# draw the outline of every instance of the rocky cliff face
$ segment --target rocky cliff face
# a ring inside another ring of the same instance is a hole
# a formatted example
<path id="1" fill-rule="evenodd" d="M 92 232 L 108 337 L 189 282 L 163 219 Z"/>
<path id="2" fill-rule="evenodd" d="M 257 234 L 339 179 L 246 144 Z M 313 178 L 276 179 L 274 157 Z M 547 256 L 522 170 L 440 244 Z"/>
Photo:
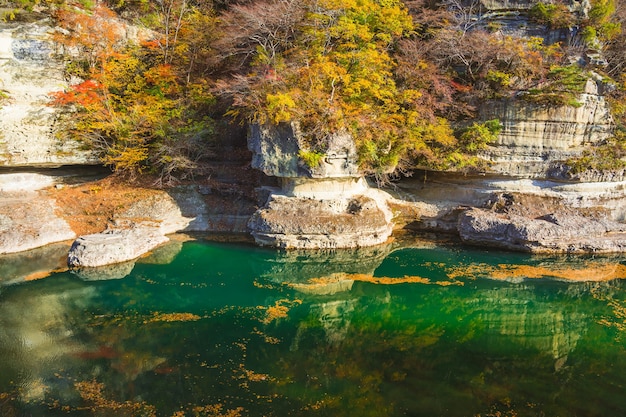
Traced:
<path id="1" fill-rule="evenodd" d="M 608 104 L 603 94 L 603 85 L 601 79 L 589 79 L 579 99 L 581 106 L 542 106 L 514 98 L 487 102 L 480 107 L 480 117 L 486 120 L 499 119 L 504 127 L 497 141 L 484 155 L 493 162 L 492 168 L 494 172 L 518 176 L 533 177 L 550 176 L 556 162 L 580 155 L 586 146 L 600 143 L 611 135 L 612 119 Z"/>
<path id="2" fill-rule="evenodd" d="M 483 156 L 492 162 L 492 171 L 499 174 L 536 178 L 558 177 L 562 174 L 558 169 L 559 164 L 569 158 L 579 156 L 586 146 L 598 144 L 611 135 L 613 119 L 605 96 L 606 86 L 599 75 L 595 75 L 587 83 L 578 100 L 581 106 L 543 106 L 527 102 L 516 97 L 488 101 L 480 104 L 478 108 L 479 118 L 483 120 L 499 119 L 503 126 L 499 139 Z M 529 18 L 528 12 L 539 0 L 481 0 L 482 14 L 476 19 L 478 26 L 488 30 L 495 27 L 504 36 L 521 38 L 542 37 L 544 46 L 559 42 L 564 45 L 572 45 L 579 55 L 570 55 L 569 60 L 594 65 L 602 65 L 602 59 L 583 49 L 578 27 L 564 28 L 550 28 Z M 591 5 L 588 0 L 578 1 L 571 0 L 563 2 L 571 13 L 581 19 L 587 18 Z M 593 179 L 598 181 L 607 179 L 598 177 Z"/>
<path id="3" fill-rule="evenodd" d="M 94 157 L 89 153 L 81 150 L 76 142 L 61 141 L 57 136 L 56 115 L 54 109 L 48 105 L 48 93 L 61 90 L 67 86 L 63 73 L 63 63 L 54 58 L 55 44 L 50 41 L 54 29 L 48 20 L 34 23 L 8 23 L 0 22 L 0 91 L 5 98 L 0 101 L 0 165 L 9 166 L 30 166 L 84 164 L 92 164 L 96 162 Z"/>

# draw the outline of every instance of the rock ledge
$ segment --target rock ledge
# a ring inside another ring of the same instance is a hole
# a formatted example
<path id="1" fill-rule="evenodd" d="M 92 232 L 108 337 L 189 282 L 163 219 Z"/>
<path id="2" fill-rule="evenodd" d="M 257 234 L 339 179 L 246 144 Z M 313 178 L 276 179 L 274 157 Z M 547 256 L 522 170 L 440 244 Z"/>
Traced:
<path id="1" fill-rule="evenodd" d="M 458 225 L 458 231 L 461 238 L 465 243 L 476 245 L 484 245 L 512 250 L 539 253 L 610 253 L 626 251 L 626 224 L 598 217 L 590 217 L 574 213 L 555 213 L 536 218 L 530 218 L 513 214 L 495 212 L 490 210 L 473 208 L 465 211 L 459 216 Z"/>

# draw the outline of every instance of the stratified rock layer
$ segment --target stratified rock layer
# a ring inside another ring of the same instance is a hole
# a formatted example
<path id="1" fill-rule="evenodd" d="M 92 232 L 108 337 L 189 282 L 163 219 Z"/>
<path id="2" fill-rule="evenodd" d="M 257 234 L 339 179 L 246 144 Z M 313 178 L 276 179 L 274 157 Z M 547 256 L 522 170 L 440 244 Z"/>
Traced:
<path id="1" fill-rule="evenodd" d="M 80 149 L 77 142 L 60 140 L 58 136 L 57 114 L 55 109 L 49 105 L 49 94 L 56 91 L 62 91 L 68 85 L 64 77 L 64 63 L 54 58 L 55 45 L 50 41 L 54 29 L 48 20 L 32 23 L 0 23 L 0 90 L 8 97 L 0 102 L 0 120 L 2 124 L 0 135 L 0 166 L 94 164 L 96 160 L 93 154 Z"/>
<path id="2" fill-rule="evenodd" d="M 391 233 L 392 227 L 385 214 L 379 207 L 374 199 L 366 196 L 354 196 L 348 199 L 320 200 L 273 195 L 265 206 L 254 214 L 248 224 L 258 244 L 283 248 L 317 249 L 322 248 L 351 248 L 377 245 L 385 242 Z"/>
<path id="3" fill-rule="evenodd" d="M 392 232 L 392 216 L 387 204 L 389 195 L 379 190 L 371 189 L 358 170 L 358 156 L 353 138 L 346 133 L 338 133 L 328 138 L 325 154 L 317 167 L 307 166 L 300 158 L 300 153 L 308 150 L 307 143 L 299 133 L 297 123 L 274 126 L 253 126 L 248 136 L 248 147 L 253 153 L 252 166 L 271 176 L 281 178 L 281 189 L 266 189 L 267 199 L 262 202 L 263 206 L 252 215 L 248 225 L 251 234 L 260 245 L 291 249 L 355 248 L 377 245 L 386 242 Z"/>
<path id="4" fill-rule="evenodd" d="M 504 128 L 499 135 L 498 140 L 484 155 L 492 161 L 491 171 L 508 175 L 528 177 L 544 177 L 554 175 L 553 171 L 557 163 L 580 155 L 586 146 L 600 143 L 611 135 L 613 121 L 608 104 L 603 94 L 603 85 L 601 80 L 589 79 L 583 92 L 578 99 L 580 106 L 542 106 L 513 98 L 486 102 L 480 106 L 480 115 L 484 120 L 499 119 Z"/>

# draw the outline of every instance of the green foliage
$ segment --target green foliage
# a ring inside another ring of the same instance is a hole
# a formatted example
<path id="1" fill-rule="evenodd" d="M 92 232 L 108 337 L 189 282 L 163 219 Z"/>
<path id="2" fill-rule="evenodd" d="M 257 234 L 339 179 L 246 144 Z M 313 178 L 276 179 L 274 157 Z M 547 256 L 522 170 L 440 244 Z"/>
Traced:
<path id="1" fill-rule="evenodd" d="M 479 151 L 486 149 L 487 145 L 496 141 L 503 127 L 498 119 L 493 119 L 480 123 L 474 122 L 472 125 L 462 130 L 459 135 L 459 143 L 464 151 L 470 154 L 474 154 Z"/>
<path id="2" fill-rule="evenodd" d="M 626 169 L 626 132 L 623 130 L 618 130 L 614 136 L 602 144 L 593 146 L 585 150 L 581 156 L 567 160 L 565 164 L 570 168 L 570 173 L 574 175 L 583 173 L 589 171 L 613 171 Z"/>
<path id="3" fill-rule="evenodd" d="M 319 166 L 323 160 L 326 154 L 319 152 L 307 150 L 299 150 L 298 156 L 305 164 L 307 166 L 311 168 L 315 168 Z"/>
<path id="4" fill-rule="evenodd" d="M 596 44 L 598 37 L 597 31 L 595 27 L 591 26 L 585 26 L 581 31 L 581 36 L 585 43 L 589 45 L 593 45 Z"/>
<path id="5" fill-rule="evenodd" d="M 605 42 L 613 39 L 621 33 L 621 23 L 617 21 L 613 21 L 613 17 L 615 14 L 617 5 L 615 0 L 592 0 L 592 7 L 589 12 L 589 16 L 590 24 L 596 31 L 598 39 Z"/>
<path id="6" fill-rule="evenodd" d="M 539 23 L 547 26 L 553 29 L 570 28 L 575 20 L 573 15 L 563 3 L 550 3 L 538 2 L 529 11 L 529 17 Z"/>
<path id="7" fill-rule="evenodd" d="M 578 107 L 582 105 L 578 100 L 579 95 L 584 91 L 585 85 L 590 75 L 577 65 L 566 66 L 558 66 L 552 67 L 547 75 L 547 79 L 546 83 L 538 88 L 530 89 L 524 94 L 519 96 L 524 100 L 541 105 L 554 106 L 567 106 Z"/>

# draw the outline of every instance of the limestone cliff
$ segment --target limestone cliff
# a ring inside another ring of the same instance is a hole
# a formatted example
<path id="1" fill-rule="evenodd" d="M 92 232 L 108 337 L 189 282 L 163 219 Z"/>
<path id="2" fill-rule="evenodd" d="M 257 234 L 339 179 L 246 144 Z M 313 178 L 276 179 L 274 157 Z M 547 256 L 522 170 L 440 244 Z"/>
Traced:
<path id="1" fill-rule="evenodd" d="M 491 162 L 491 171 L 498 174 L 537 178 L 560 177 L 563 173 L 559 168 L 561 163 L 569 158 L 580 156 L 585 147 L 600 143 L 612 135 L 613 119 L 605 95 L 609 87 L 597 73 L 590 78 L 577 100 L 581 106 L 548 106 L 535 104 L 521 99 L 525 91 L 518 91 L 510 97 L 486 101 L 478 104 L 478 117 L 483 120 L 499 119 L 503 126 L 498 141 L 481 155 Z M 530 18 L 529 11 L 539 0 L 481 0 L 481 11 L 474 17 L 479 28 L 492 32 L 495 27 L 497 36 L 511 36 L 518 39 L 540 38 L 545 46 L 557 43 L 570 46 L 568 58 L 571 62 L 576 62 L 587 69 L 601 67 L 606 64 L 596 50 L 589 48 L 581 38 L 579 25 L 574 22 L 571 27 L 549 27 Z M 588 15 L 591 5 L 588 0 L 579 1 L 572 0 L 563 2 L 573 17 L 580 21 L 588 20 Z M 598 176 L 597 180 L 606 180 Z"/>
<path id="2" fill-rule="evenodd" d="M 49 104 L 48 93 L 61 90 L 68 85 L 64 77 L 64 62 L 55 58 L 55 44 L 50 40 L 54 29 L 49 20 L 31 23 L 12 23 L 0 22 L 0 91 L 5 98 L 0 101 L 0 166 L 29 166 L 83 164 L 92 164 L 96 162 L 94 157 L 88 152 L 81 150 L 76 142 L 59 140 L 56 122 L 58 116 Z"/>
<path id="3" fill-rule="evenodd" d="M 497 142 L 483 155 L 494 163 L 491 167 L 492 171 L 509 175 L 531 177 L 549 176 L 556 163 L 580 155 L 586 146 L 600 143 L 611 135 L 612 127 L 612 116 L 603 92 L 604 85 L 599 78 L 588 80 L 584 92 L 579 98 L 580 106 L 541 106 L 516 98 L 489 101 L 480 106 L 480 117 L 485 120 L 499 119 L 503 127 Z"/>

